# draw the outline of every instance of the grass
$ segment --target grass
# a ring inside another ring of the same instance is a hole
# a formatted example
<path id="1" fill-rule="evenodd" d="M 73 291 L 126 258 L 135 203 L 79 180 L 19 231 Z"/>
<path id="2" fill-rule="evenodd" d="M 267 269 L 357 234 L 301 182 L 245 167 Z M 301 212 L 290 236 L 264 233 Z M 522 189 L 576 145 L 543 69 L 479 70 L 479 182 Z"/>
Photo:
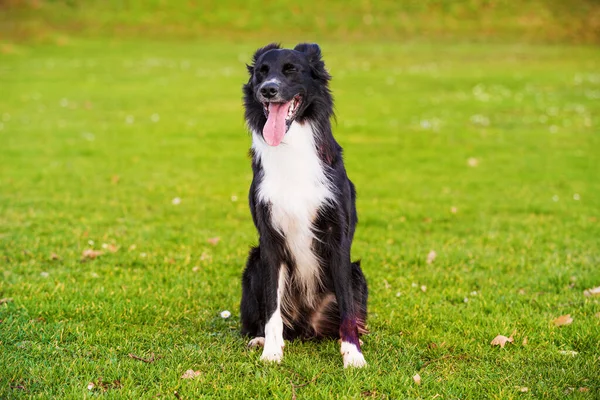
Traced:
<path id="1" fill-rule="evenodd" d="M 183 398 L 391 398 L 597 398 L 600 394 L 600 297 L 584 297 L 583 290 L 600 285 L 600 140 L 597 117 L 600 113 L 600 55 L 595 47 L 408 43 L 402 44 L 322 42 L 337 101 L 336 137 L 344 147 L 348 173 L 358 188 L 360 220 L 352 255 L 361 259 L 371 289 L 369 326 L 372 332 L 364 338 L 368 369 L 343 371 L 337 342 L 287 343 L 283 365 L 264 365 L 238 334 L 240 277 L 248 247 L 257 241 L 245 198 L 251 177 L 241 103 L 241 85 L 247 78 L 243 64 L 261 43 L 114 41 L 73 40 L 67 46 L 21 45 L 0 56 L 0 253 L 1 259 L 0 298 L 13 298 L 0 306 L 0 398 L 175 398 L 175 390 Z M 502 349 L 489 345 L 494 336 L 514 332 L 515 343 Z M 550 321 L 567 313 L 575 319 L 571 325 L 555 328 Z M 92 248 L 105 253 L 96 259 L 82 259 L 82 251 Z M 188 368 L 201 372 L 194 380 L 179 378 Z M 157 357 L 151 364 L 128 357 L 131 353 L 144 358 Z M 431 249 L 438 253 L 434 263 L 425 262 Z M 228 320 L 218 316 L 223 309 L 233 312 Z M 423 380 L 419 387 L 411 379 L 418 372 Z M 114 254 L 102 244 L 119 246 Z M 215 246 L 208 239 L 221 238 Z"/>
<path id="2" fill-rule="evenodd" d="M 325 4 L 312 0 L 296 4 L 283 0 L 170 0 L 5 0 L 0 2 L 0 36 L 20 40 L 34 40 L 44 42 L 62 42 L 72 36 L 106 36 L 194 38 L 201 40 L 229 37 L 239 40 L 269 36 L 278 40 L 307 36 L 307 32 L 319 40 L 335 38 L 339 40 L 405 40 L 409 38 L 428 38 L 432 40 L 523 41 L 561 43 L 600 44 L 600 4 L 595 0 L 579 0 L 575 3 L 558 0 L 531 0 L 524 2 L 508 0 L 443 0 L 399 1 L 394 0 L 356 1 L 330 0 Z"/>

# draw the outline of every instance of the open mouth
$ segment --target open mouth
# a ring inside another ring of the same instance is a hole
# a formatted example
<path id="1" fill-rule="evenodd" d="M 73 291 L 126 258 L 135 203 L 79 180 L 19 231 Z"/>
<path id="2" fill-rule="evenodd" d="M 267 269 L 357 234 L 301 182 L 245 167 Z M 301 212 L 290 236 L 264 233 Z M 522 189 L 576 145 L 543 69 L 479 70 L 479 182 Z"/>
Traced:
<path id="1" fill-rule="evenodd" d="M 278 146 L 289 129 L 292 123 L 296 117 L 302 103 L 302 95 L 295 95 L 289 102 L 263 102 L 263 110 L 267 119 L 267 120 L 263 129 L 263 137 L 269 146 Z"/>
<path id="2" fill-rule="evenodd" d="M 292 122 L 295 118 L 302 102 L 302 96 L 298 94 L 294 96 L 290 102 L 286 103 L 264 102 L 263 105 L 263 110 L 265 115 L 268 119 L 272 107 L 280 107 L 288 105 L 287 113 L 285 115 L 285 121 L 288 129 Z"/>

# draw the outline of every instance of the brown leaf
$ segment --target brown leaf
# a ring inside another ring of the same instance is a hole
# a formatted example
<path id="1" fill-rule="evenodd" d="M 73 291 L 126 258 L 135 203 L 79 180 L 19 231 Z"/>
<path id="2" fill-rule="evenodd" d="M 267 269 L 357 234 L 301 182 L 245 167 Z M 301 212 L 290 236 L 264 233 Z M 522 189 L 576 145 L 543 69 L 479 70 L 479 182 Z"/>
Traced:
<path id="1" fill-rule="evenodd" d="M 588 289 L 584 291 L 584 295 L 587 297 L 598 296 L 600 296 L 600 286 L 594 288 Z"/>
<path id="2" fill-rule="evenodd" d="M 60 255 L 59 257 L 56 253 L 51 253 L 50 258 L 52 260 L 58 260 L 60 259 Z"/>
<path id="3" fill-rule="evenodd" d="M 220 239 L 220 237 L 219 237 L 208 238 L 207 242 L 212 245 L 215 246 L 219 243 Z"/>
<path id="4" fill-rule="evenodd" d="M 421 383 L 421 378 L 419 374 L 418 373 L 413 376 L 413 378 L 414 382 L 418 385 L 422 384 Z"/>
<path id="5" fill-rule="evenodd" d="M 82 254 L 83 258 L 94 259 L 102 255 L 103 253 L 104 252 L 100 251 L 92 249 L 85 249 Z"/>
<path id="6" fill-rule="evenodd" d="M 492 340 L 490 344 L 494 346 L 500 345 L 499 346 L 503 349 L 506 344 L 507 343 L 513 343 L 514 341 L 513 337 L 512 336 L 508 337 L 502 335 L 498 335 Z"/>
<path id="7" fill-rule="evenodd" d="M 8 303 L 13 301 L 13 298 L 3 298 L 1 299 L 0 300 L 0 305 L 3 304 Z"/>
<path id="8" fill-rule="evenodd" d="M 580 387 L 579 390 L 579 392 L 589 392 L 589 388 L 585 387 Z"/>
<path id="9" fill-rule="evenodd" d="M 573 322 L 573 318 L 571 318 L 570 314 L 565 314 L 567 315 L 563 315 L 557 318 L 552 321 L 554 325 L 558 327 L 560 326 L 569 325 Z"/>
<path id="10" fill-rule="evenodd" d="M 116 245 L 111 243 L 109 244 L 104 243 L 102 246 L 102 248 L 106 249 L 112 253 L 114 253 L 118 251 L 120 247 Z"/>
<path id="11" fill-rule="evenodd" d="M 428 264 L 432 264 L 435 260 L 437 256 L 436 252 L 433 250 L 432 250 L 428 253 L 427 258 L 427 262 Z"/>
<path id="12" fill-rule="evenodd" d="M 190 369 L 186 371 L 185 372 L 181 377 L 181 379 L 193 379 L 200 375 L 202 373 L 199 371 L 195 371 L 192 369 Z"/>

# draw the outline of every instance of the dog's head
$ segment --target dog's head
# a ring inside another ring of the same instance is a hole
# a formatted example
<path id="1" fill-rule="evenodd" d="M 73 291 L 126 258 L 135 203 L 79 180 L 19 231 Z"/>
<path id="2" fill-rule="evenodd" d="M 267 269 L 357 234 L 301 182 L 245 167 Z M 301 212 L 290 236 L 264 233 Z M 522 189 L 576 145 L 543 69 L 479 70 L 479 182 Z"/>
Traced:
<path id="1" fill-rule="evenodd" d="M 283 49 L 277 44 L 270 44 L 256 51 L 254 55 L 252 65 L 247 66 L 250 76 L 248 83 L 244 87 L 244 98 L 246 110 L 246 119 L 251 129 L 257 132 L 261 132 L 265 141 L 272 146 L 276 146 L 280 144 L 291 125 L 296 121 L 300 123 L 313 119 L 324 118 L 328 120 L 332 112 L 332 100 L 328 85 L 330 77 L 321 58 L 321 51 L 318 44 L 299 44 L 293 49 Z"/>

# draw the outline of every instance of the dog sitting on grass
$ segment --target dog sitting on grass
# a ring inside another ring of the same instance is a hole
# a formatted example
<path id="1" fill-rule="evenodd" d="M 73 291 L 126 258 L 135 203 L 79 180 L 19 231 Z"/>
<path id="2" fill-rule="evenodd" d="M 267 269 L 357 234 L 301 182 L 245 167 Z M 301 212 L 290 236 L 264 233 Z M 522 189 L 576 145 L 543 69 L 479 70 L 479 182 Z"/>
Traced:
<path id="1" fill-rule="evenodd" d="M 319 45 L 302 43 L 291 49 L 282 49 L 278 44 L 270 44 L 256 51 L 252 65 L 248 66 L 250 78 L 243 88 L 246 121 L 252 135 L 251 151 L 253 178 L 249 194 L 249 203 L 253 221 L 259 233 L 259 244 L 250 251 L 242 281 L 241 320 L 243 334 L 252 337 L 248 346 L 263 346 L 261 360 L 281 363 L 285 340 L 329 338 L 340 338 L 344 367 L 362 367 L 366 365 L 358 335 L 366 333 L 367 301 L 367 284 L 359 263 L 350 261 L 351 247 L 357 221 L 354 186 L 347 176 L 340 146 L 333 137 L 330 121 L 333 115 L 333 100 L 328 84 L 331 78 L 325 67 Z"/>

